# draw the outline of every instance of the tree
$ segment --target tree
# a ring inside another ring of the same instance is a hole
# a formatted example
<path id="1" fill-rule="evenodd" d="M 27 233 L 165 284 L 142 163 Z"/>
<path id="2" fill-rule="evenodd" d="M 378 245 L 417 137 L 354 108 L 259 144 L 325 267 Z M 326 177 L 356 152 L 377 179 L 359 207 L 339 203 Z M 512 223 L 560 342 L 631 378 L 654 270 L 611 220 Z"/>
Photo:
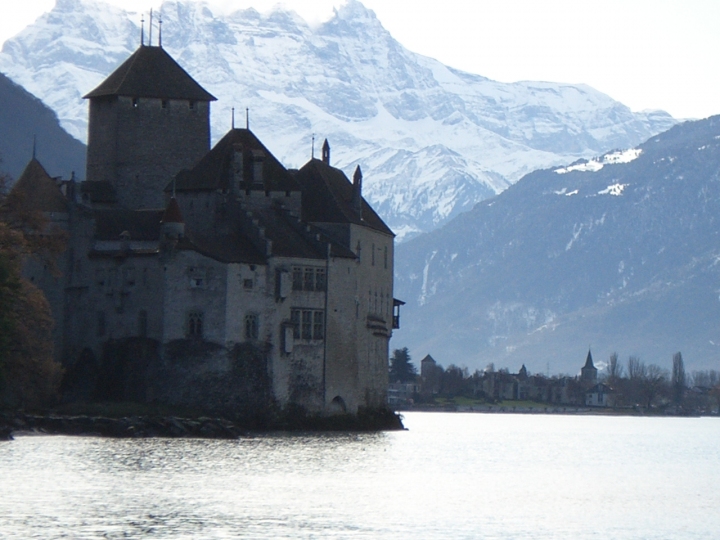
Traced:
<path id="1" fill-rule="evenodd" d="M 57 395 L 63 368 L 53 360 L 52 327 L 53 323 L 49 306 L 42 292 L 20 274 L 25 258 L 32 256 L 42 258 L 52 269 L 55 257 L 64 248 L 64 235 L 51 229 L 43 213 L 32 209 L 32 204 L 20 193 L 6 191 L 7 177 L 0 177 L 0 406 L 35 408 L 51 403 Z"/>
<path id="2" fill-rule="evenodd" d="M 417 375 L 417 369 L 411 362 L 411 358 L 407 347 L 400 349 L 394 349 L 390 362 L 389 379 L 391 383 L 398 382 L 410 382 L 414 381 Z"/>
<path id="3" fill-rule="evenodd" d="M 686 374 L 683 360 L 681 352 L 676 352 L 673 357 L 673 362 L 671 384 L 673 402 L 678 406 L 682 404 L 685 392 L 687 382 L 686 381 Z"/>
<path id="4" fill-rule="evenodd" d="M 641 380 L 640 387 L 646 408 L 650 409 L 654 400 L 666 389 L 667 379 L 666 373 L 663 369 L 656 365 L 650 363 L 643 371 L 643 376 Z"/>
<path id="5" fill-rule="evenodd" d="M 613 352 L 610 357 L 608 367 L 608 381 L 611 386 L 623 376 L 623 366 L 619 362 L 618 352 Z"/>

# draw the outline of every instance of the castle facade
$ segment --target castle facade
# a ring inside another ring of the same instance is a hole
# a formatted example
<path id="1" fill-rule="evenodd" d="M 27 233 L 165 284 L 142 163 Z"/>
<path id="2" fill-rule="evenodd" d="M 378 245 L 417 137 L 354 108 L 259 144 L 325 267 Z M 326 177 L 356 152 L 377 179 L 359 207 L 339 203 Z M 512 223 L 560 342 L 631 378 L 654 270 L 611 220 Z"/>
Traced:
<path id="1" fill-rule="evenodd" d="M 88 96 L 90 113 L 86 181 L 78 183 L 52 180 L 34 158 L 14 188 L 26 191 L 29 199 L 69 234 L 68 247 L 60 262 L 62 275 L 56 277 L 36 261 L 27 265 L 26 275 L 46 292 L 56 321 L 56 354 L 66 367 L 65 395 L 72 399 L 140 401 L 250 413 L 271 403 L 283 407 L 294 403 L 316 413 L 355 412 L 361 407 L 380 407 L 387 402 L 388 344 L 393 328 L 399 326 L 399 301 L 393 299 L 393 234 L 362 196 L 362 173 L 358 167 L 352 181 L 331 165 L 329 144 L 324 143 L 321 160 L 313 158 L 299 170 L 287 170 L 249 129 L 233 129 L 210 149 L 210 103 L 216 99 L 191 78 L 161 47 L 143 45 Z"/>

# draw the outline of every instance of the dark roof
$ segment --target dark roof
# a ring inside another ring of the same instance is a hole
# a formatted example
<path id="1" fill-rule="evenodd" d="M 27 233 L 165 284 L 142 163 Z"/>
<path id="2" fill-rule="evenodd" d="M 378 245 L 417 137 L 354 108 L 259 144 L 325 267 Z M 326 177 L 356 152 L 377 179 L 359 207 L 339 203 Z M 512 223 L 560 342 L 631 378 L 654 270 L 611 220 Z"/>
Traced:
<path id="1" fill-rule="evenodd" d="M 91 203 L 113 203 L 117 202 L 117 196 L 115 188 L 110 182 L 104 181 L 85 181 L 80 184 L 80 190 L 84 200 L 87 197 Z"/>
<path id="2" fill-rule="evenodd" d="M 429 353 L 428 355 L 421 360 L 421 363 L 425 362 L 429 362 L 436 363 L 436 362 Z"/>
<path id="3" fill-rule="evenodd" d="M 592 357 L 591 352 L 589 349 L 585 365 L 583 369 L 596 369 L 594 366 Z"/>
<path id="4" fill-rule="evenodd" d="M 171 197 L 171 198 L 166 208 L 161 220 L 161 223 L 185 223 L 180 209 L 175 197 Z"/>
<path id="5" fill-rule="evenodd" d="M 302 202 L 303 220 L 308 222 L 329 223 L 352 223 L 369 227 L 383 233 L 394 236 L 394 234 L 363 198 L 361 217 L 352 205 L 353 185 L 342 171 L 329 165 L 318 159 L 312 159 L 298 171 L 295 176 L 302 188 Z"/>
<path id="6" fill-rule="evenodd" d="M 211 190 L 222 190 L 226 191 L 230 189 L 230 181 L 234 174 L 234 159 L 236 150 L 242 149 L 243 155 L 243 178 L 245 182 L 245 189 L 261 189 L 267 191 L 299 191 L 300 187 L 293 177 L 252 132 L 246 129 L 232 129 L 209 151 L 191 171 L 181 171 L 175 178 L 175 190 L 180 191 Z M 262 187 L 253 188 L 253 166 L 252 162 L 254 153 L 263 155 L 263 172 Z M 173 182 L 166 187 L 165 191 L 173 191 Z"/>
<path id="7" fill-rule="evenodd" d="M 141 46 L 96 88 L 84 97 L 89 98 L 112 96 L 146 97 L 172 99 L 183 99 L 203 101 L 213 101 L 217 99 L 204 89 L 161 47 L 147 46 Z"/>
<path id="8" fill-rule="evenodd" d="M 33 157 L 24 170 L 20 177 L 14 185 L 12 189 L 13 192 L 23 194 L 24 200 L 32 209 L 44 212 L 57 212 L 62 213 L 68 211 L 68 202 L 58 186 L 37 159 Z"/>
<path id="9" fill-rule="evenodd" d="M 266 258 L 253 244 L 250 239 L 238 232 L 222 235 L 197 236 L 193 234 L 191 237 L 185 236 L 180 239 L 177 245 L 178 249 L 195 251 L 203 255 L 221 262 L 232 263 L 265 264 Z"/>
<path id="10" fill-rule="evenodd" d="M 160 236 L 160 228 L 163 210 L 137 210 L 115 209 L 100 209 L 92 211 L 95 219 L 95 240 L 117 240 L 123 232 L 129 233 L 131 240 L 158 240 Z"/>

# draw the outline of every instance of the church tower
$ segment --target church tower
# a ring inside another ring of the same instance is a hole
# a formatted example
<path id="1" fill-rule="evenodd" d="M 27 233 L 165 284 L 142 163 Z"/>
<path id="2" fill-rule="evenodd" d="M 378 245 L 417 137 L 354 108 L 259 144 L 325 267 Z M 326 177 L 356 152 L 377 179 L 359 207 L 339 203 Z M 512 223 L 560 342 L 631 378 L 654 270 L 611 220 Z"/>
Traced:
<path id="1" fill-rule="evenodd" d="M 90 101 L 86 180 L 111 183 L 121 206 L 131 209 L 166 207 L 163 189 L 180 170 L 192 168 L 210 149 L 210 102 L 216 99 L 199 85 L 162 47 L 142 45 L 101 84 L 84 97 Z"/>

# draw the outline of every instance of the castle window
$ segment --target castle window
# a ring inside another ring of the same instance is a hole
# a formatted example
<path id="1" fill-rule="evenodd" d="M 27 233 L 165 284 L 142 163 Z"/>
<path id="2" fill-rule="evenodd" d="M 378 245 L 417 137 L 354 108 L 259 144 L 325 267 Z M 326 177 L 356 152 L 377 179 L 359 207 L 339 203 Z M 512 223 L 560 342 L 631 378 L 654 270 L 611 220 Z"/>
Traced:
<path id="1" fill-rule="evenodd" d="M 303 280 L 303 272 L 301 267 L 293 267 L 292 278 L 292 291 L 298 291 L 302 290 Z"/>
<path id="2" fill-rule="evenodd" d="M 327 283 L 326 282 L 326 274 L 324 268 L 317 268 L 315 274 L 315 291 L 325 291 Z"/>
<path id="3" fill-rule="evenodd" d="M 98 311 L 96 315 L 97 324 L 96 331 L 96 336 L 100 337 L 104 336 L 106 331 L 106 326 L 105 311 Z"/>
<path id="4" fill-rule="evenodd" d="M 324 339 L 325 319 L 323 310 L 301 309 L 293 309 L 291 312 L 291 323 L 293 330 L 293 337 L 296 341 L 300 339 L 307 340 L 320 340 Z"/>
<path id="5" fill-rule="evenodd" d="M 358 259 L 358 262 L 361 262 L 361 251 L 362 247 L 361 246 L 361 242 L 358 240 L 356 248 L 356 255 Z"/>
<path id="6" fill-rule="evenodd" d="M 137 98 L 133 98 L 132 101 L 132 107 L 134 108 L 138 108 L 139 104 L 139 99 Z"/>
<path id="7" fill-rule="evenodd" d="M 312 327 L 313 321 L 312 316 L 313 312 L 310 310 L 302 310 L 302 328 L 301 326 L 302 333 L 302 339 L 308 340 L 312 339 Z"/>
<path id="8" fill-rule="evenodd" d="M 315 289 L 314 284 L 314 269 L 310 267 L 304 269 L 304 283 L 303 287 L 305 291 L 312 291 Z"/>
<path id="9" fill-rule="evenodd" d="M 259 333 L 259 319 L 258 315 L 254 314 L 248 314 L 245 318 L 245 336 L 246 340 L 254 340 L 258 339 Z"/>
<path id="10" fill-rule="evenodd" d="M 324 335 L 324 313 L 318 310 L 313 312 L 313 339 L 318 340 L 323 339 Z"/>
<path id="11" fill-rule="evenodd" d="M 300 329 L 301 311 L 297 309 L 293 309 L 291 312 L 291 322 L 293 329 L 293 339 L 300 339 Z"/>
<path id="12" fill-rule="evenodd" d="M 244 289 L 253 289 L 254 284 L 253 279 L 244 279 L 243 281 L 243 285 Z"/>
<path id="13" fill-rule="evenodd" d="M 162 100 L 161 102 L 161 106 L 164 110 L 165 109 L 168 107 L 168 100 Z"/>
<path id="14" fill-rule="evenodd" d="M 388 267 L 388 248 L 389 247 L 385 246 L 384 251 L 384 268 L 387 269 Z"/>
<path id="15" fill-rule="evenodd" d="M 192 338 L 200 338 L 203 336 L 204 324 L 204 316 L 203 312 L 199 311 L 193 311 L 188 313 L 187 318 L 187 324 L 186 331 L 187 337 Z"/>
<path id="16" fill-rule="evenodd" d="M 139 337 L 143 337 L 143 338 L 147 337 L 147 329 L 148 325 L 147 310 L 141 310 L 138 315 L 138 333 Z"/>
<path id="17" fill-rule="evenodd" d="M 375 245 L 373 242 L 372 246 L 371 263 L 372 266 L 375 266 Z"/>
<path id="18" fill-rule="evenodd" d="M 189 108 L 190 110 L 194 110 L 196 107 L 196 102 L 192 100 L 190 100 L 189 103 Z"/>

